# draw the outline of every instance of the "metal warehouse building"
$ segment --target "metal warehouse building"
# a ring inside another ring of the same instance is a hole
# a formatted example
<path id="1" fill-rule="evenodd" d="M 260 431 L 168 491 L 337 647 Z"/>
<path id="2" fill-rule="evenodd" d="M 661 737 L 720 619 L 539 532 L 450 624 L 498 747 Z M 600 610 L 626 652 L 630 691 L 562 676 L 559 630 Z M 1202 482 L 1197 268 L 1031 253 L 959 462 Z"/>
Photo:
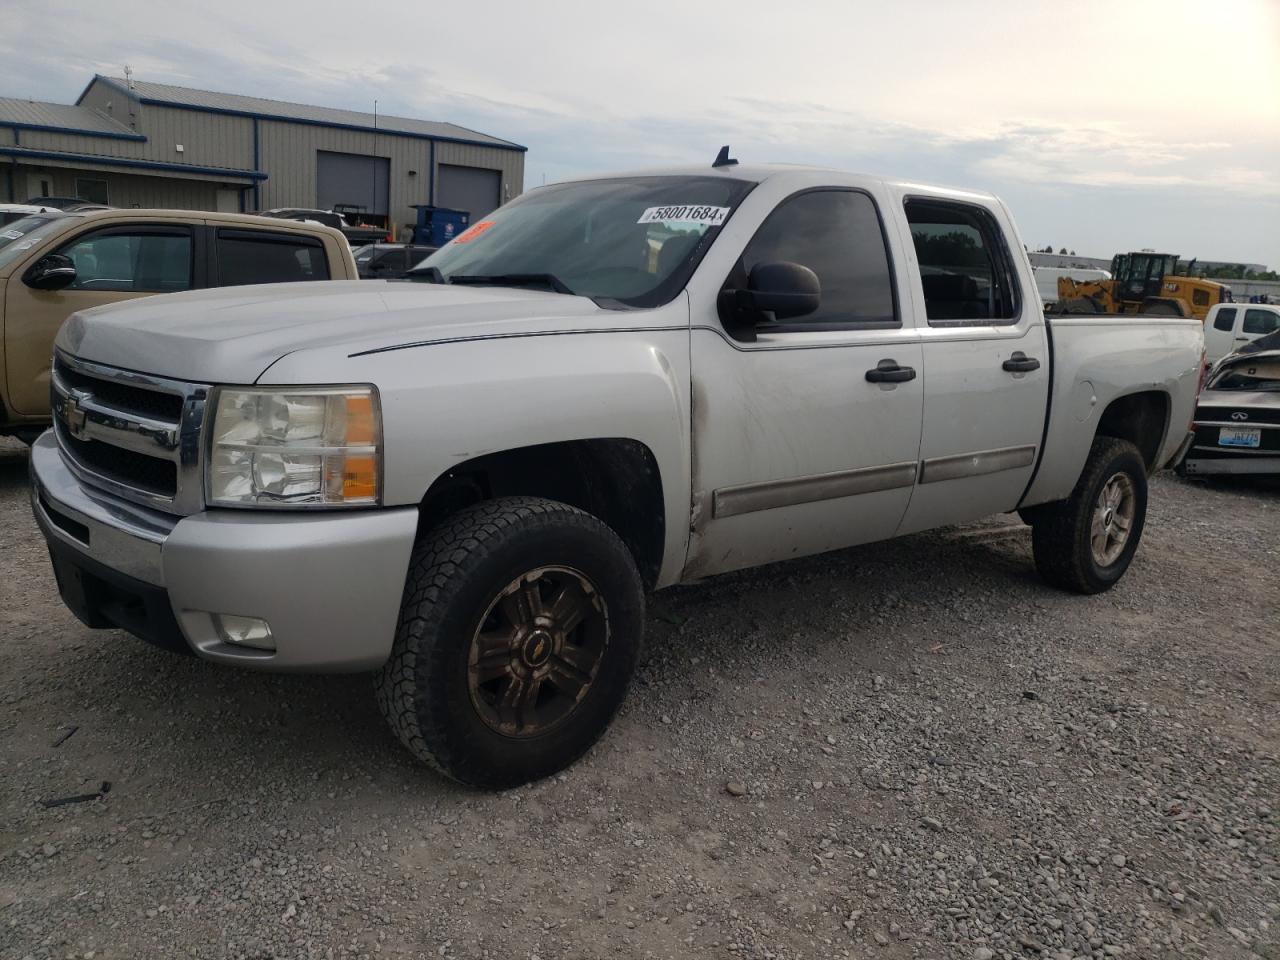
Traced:
<path id="1" fill-rule="evenodd" d="M 0 196 L 14 203 L 41 196 L 77 196 L 118 207 L 151 207 L 237 211 L 292 207 L 329 209 L 341 203 L 363 211 L 367 219 L 397 228 L 415 221 L 414 203 L 468 210 L 474 220 L 522 191 L 525 147 L 450 124 L 297 104 L 96 75 L 73 106 L 0 97 Z"/>

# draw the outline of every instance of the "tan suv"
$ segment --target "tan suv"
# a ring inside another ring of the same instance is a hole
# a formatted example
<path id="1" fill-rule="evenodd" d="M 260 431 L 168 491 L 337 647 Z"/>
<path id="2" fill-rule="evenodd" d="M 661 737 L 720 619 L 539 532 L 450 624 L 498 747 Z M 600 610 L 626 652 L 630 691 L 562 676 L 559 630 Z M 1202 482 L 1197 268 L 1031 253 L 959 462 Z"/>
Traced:
<path id="1" fill-rule="evenodd" d="M 339 231 L 319 224 L 241 215 L 186 211 L 114 209 L 80 213 L 42 212 L 0 227 L 0 432 L 32 440 L 50 421 L 50 365 L 53 340 L 60 325 L 71 313 L 95 306 L 152 294 L 202 288 L 293 281 L 358 279 L 357 269 L 347 241 Z"/>

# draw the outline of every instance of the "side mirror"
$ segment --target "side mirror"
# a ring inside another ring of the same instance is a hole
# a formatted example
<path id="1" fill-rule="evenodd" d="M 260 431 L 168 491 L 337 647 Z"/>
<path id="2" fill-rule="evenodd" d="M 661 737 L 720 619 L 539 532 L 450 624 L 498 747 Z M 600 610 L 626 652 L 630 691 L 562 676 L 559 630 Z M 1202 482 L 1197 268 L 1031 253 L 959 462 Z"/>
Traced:
<path id="1" fill-rule="evenodd" d="M 25 284 L 35 289 L 44 290 L 56 290 L 64 288 L 76 280 L 76 268 L 74 262 L 68 257 L 58 254 L 50 254 L 41 258 L 26 271 L 22 279 Z"/>
<path id="2" fill-rule="evenodd" d="M 755 310 L 771 312 L 779 319 L 793 318 L 810 314 L 817 310 L 821 300 L 821 286 L 817 275 L 810 269 L 798 263 L 782 261 L 758 264 L 752 270 L 748 279 L 748 295 Z"/>
<path id="3" fill-rule="evenodd" d="M 720 295 L 720 311 L 722 319 L 731 332 L 747 332 L 768 313 L 778 320 L 804 316 L 814 312 L 821 303 L 821 286 L 818 277 L 811 269 L 795 262 L 779 261 L 758 264 L 750 271 L 746 289 L 724 289 Z"/>

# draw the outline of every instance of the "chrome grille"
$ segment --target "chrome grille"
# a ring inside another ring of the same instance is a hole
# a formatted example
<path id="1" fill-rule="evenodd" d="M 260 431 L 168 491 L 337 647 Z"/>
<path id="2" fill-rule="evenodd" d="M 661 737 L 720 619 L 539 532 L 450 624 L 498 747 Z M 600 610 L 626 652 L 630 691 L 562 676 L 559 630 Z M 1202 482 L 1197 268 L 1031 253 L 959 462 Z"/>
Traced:
<path id="1" fill-rule="evenodd" d="M 51 399 L 55 431 L 64 459 L 83 482 L 133 501 L 172 513 L 190 514 L 203 508 L 200 447 L 209 386 L 147 375 L 81 360 L 59 352 L 55 357 L 51 385 Z"/>

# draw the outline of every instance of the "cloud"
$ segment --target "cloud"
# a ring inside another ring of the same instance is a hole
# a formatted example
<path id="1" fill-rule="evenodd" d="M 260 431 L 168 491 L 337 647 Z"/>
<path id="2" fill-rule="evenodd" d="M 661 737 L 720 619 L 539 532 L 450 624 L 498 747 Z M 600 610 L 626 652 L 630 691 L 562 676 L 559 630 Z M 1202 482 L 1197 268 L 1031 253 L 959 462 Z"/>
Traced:
<path id="1" fill-rule="evenodd" d="M 1163 44 L 1135 50 L 1122 30 L 1104 31 L 1071 55 L 1070 68 L 1050 67 L 1043 51 L 1064 36 L 1060 9 L 1018 0 L 987 0 L 980 18 L 961 5 L 905 1 L 855 9 L 843 1 L 796 5 L 782 26 L 766 0 L 738 0 L 733 18 L 708 5 L 685 5 L 677 32 L 648 8 L 607 8 L 581 0 L 545 0 L 536 6 L 497 1 L 492 7 L 391 4 L 377 10 L 347 6 L 342 30 L 312 2 L 224 0 L 216 15 L 196 0 L 171 0 L 164 4 L 110 0 L 87 6 L 67 0 L 17 0 L 0 35 L 0 94 L 72 101 L 94 72 L 118 75 L 127 61 L 140 79 L 367 111 L 443 120 L 526 144 L 527 184 L 611 169 L 709 160 L 724 142 L 741 158 L 811 163 L 914 180 L 990 189 L 1009 199 L 1029 240 L 1106 254 L 1134 245 L 1177 246 L 1214 258 L 1280 262 L 1280 234 L 1274 230 L 1280 198 L 1280 112 L 1275 103 L 1274 0 L 1229 0 L 1229 44 L 1211 22 L 1152 0 L 1083 0 L 1076 21 L 1113 17 L 1138 26 L 1157 14 L 1164 25 Z M 1166 64 L 1194 60 L 1194 80 L 1175 79 Z M 1008 40 L 992 47 L 991 24 L 1002 24 Z M 909 60 L 896 38 L 911 36 Z M 980 43 L 999 54 L 973 56 Z"/>

